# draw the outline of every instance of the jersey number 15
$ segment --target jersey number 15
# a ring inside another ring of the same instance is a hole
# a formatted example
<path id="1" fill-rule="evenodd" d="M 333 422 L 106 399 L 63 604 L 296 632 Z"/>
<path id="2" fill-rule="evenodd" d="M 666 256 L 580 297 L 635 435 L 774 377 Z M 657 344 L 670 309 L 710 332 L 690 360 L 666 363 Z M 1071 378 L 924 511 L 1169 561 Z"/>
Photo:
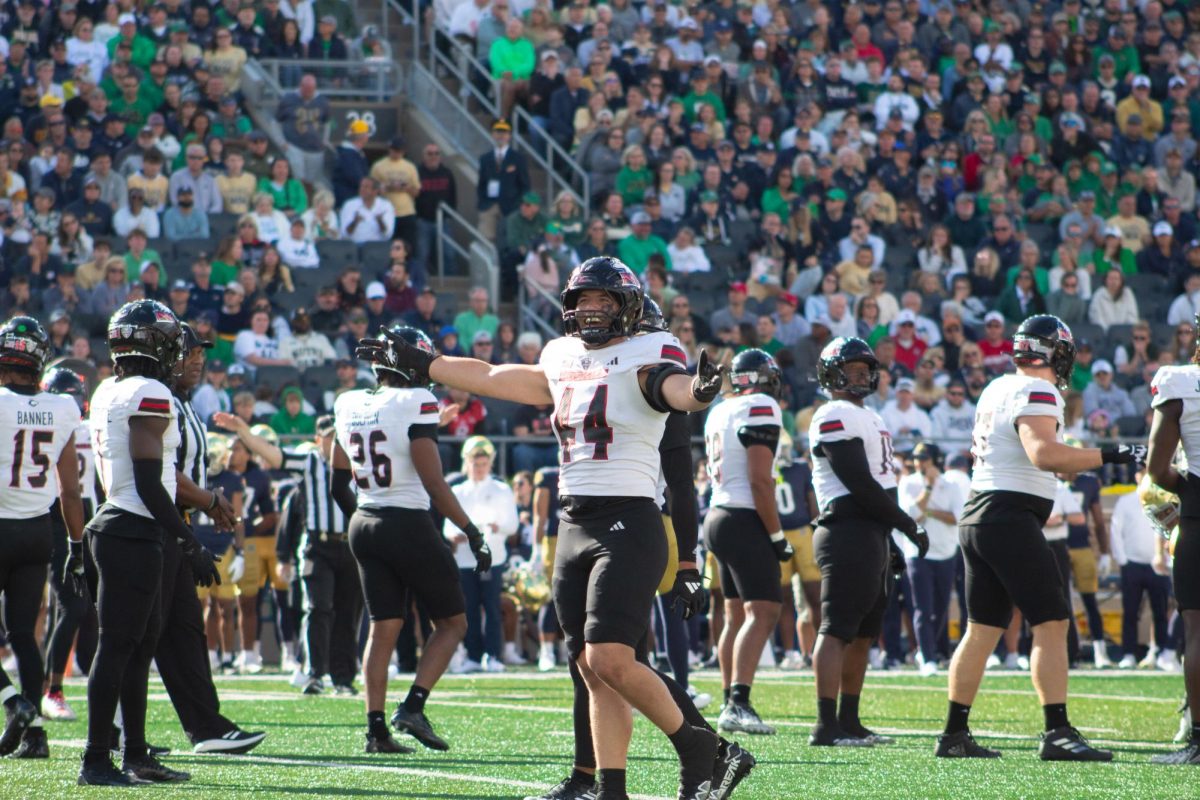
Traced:
<path id="1" fill-rule="evenodd" d="M 47 482 L 47 473 L 50 467 L 50 456 L 42 451 L 42 447 L 53 444 L 53 431 L 35 430 L 29 432 L 30 445 L 29 462 L 40 469 L 34 474 L 26 473 L 25 480 L 31 488 L 43 488 Z M 10 488 L 19 488 L 21 484 L 21 475 L 25 460 L 26 440 L 27 431 L 23 429 L 17 432 L 13 438 L 14 447 L 11 473 Z"/>

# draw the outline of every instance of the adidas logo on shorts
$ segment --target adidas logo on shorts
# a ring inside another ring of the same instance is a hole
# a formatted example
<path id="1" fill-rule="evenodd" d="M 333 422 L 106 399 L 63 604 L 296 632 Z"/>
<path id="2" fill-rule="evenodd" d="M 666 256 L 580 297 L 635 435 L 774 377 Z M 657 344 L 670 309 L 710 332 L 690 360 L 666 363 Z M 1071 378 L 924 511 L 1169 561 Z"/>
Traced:
<path id="1" fill-rule="evenodd" d="M 610 532 L 613 531 L 625 530 L 624 522 L 618 521 L 613 524 L 609 529 Z"/>

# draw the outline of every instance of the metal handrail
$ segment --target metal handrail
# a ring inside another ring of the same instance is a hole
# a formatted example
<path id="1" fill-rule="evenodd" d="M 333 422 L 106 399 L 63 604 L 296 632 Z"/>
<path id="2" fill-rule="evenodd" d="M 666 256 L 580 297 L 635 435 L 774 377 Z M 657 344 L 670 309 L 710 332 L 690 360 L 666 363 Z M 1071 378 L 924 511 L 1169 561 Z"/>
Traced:
<path id="1" fill-rule="evenodd" d="M 470 248 L 462 246 L 455 237 L 449 235 L 447 219 L 462 228 L 472 246 L 481 248 L 486 256 L 489 295 L 495 303 L 499 301 L 500 279 L 499 254 L 495 244 L 481 233 L 476 226 L 447 204 L 443 203 L 438 206 L 436 218 L 437 233 L 436 237 L 438 269 L 439 277 L 444 277 L 445 259 L 445 251 L 447 247 L 461 258 L 470 259 Z"/>
<path id="2" fill-rule="evenodd" d="M 474 97 L 477 102 L 495 118 L 500 116 L 500 91 L 498 81 L 491 76 L 486 66 L 476 59 L 460 41 L 450 38 L 451 46 L 463 59 L 462 63 L 448 56 L 432 46 L 428 48 L 429 69 L 436 75 L 438 66 L 450 72 L 459 83 L 459 93 L 461 98 L 464 94 Z M 489 92 L 485 93 L 478 88 L 471 74 L 472 69 L 486 78 Z"/>
<path id="3" fill-rule="evenodd" d="M 412 27 L 412 39 L 413 57 L 418 59 L 421 40 L 421 22 L 407 9 L 396 0 L 386 0 L 383 10 L 381 22 L 381 34 L 385 41 L 390 41 L 389 10 L 394 10 L 401 18 L 402 23 Z"/>
<path id="4" fill-rule="evenodd" d="M 528 155 L 542 168 L 546 176 L 546 201 L 548 206 L 561 189 L 570 192 L 579 207 L 590 211 L 590 177 L 585 169 L 544 130 L 541 138 L 546 144 L 545 156 L 539 152 L 526 138 L 527 134 L 521 132 L 522 124 L 531 132 L 535 126 L 533 118 L 525 108 L 516 105 L 513 116 L 514 138 L 524 144 Z M 568 168 L 574 175 L 580 188 L 576 190 L 576 184 L 561 175 L 557 168 L 560 163 Z"/>
<path id="5" fill-rule="evenodd" d="M 446 139 L 454 143 L 460 153 L 469 158 L 472 154 L 481 153 L 491 149 L 493 145 L 490 133 L 435 76 L 423 63 L 413 60 L 411 64 L 409 95 L 415 105 L 426 111 L 428 117 Z M 444 105 L 455 112 L 451 118 L 437 112 Z"/>
<path id="6" fill-rule="evenodd" d="M 536 285 L 530 286 L 524 279 L 524 267 L 520 266 L 518 270 L 518 288 L 517 299 L 519 327 L 521 331 L 530 330 L 526 323 L 532 323 L 532 327 L 550 338 L 556 338 L 560 336 L 560 332 L 533 311 L 528 304 L 528 295 L 531 291 L 536 295 L 548 301 L 561 312 L 561 299 L 557 296 Z"/>
<path id="7" fill-rule="evenodd" d="M 372 99 L 377 102 L 388 102 L 401 87 L 401 69 L 394 60 L 378 61 L 353 60 L 341 61 L 330 61 L 318 59 L 281 59 L 265 58 L 256 60 L 258 64 L 273 85 L 283 92 L 294 89 L 297 85 L 288 85 L 281 77 L 281 72 L 287 68 L 294 68 L 317 75 L 321 94 L 329 98 Z M 331 86 L 320 78 L 321 73 L 343 73 L 339 77 L 354 79 L 369 77 L 372 85 L 342 86 Z"/>

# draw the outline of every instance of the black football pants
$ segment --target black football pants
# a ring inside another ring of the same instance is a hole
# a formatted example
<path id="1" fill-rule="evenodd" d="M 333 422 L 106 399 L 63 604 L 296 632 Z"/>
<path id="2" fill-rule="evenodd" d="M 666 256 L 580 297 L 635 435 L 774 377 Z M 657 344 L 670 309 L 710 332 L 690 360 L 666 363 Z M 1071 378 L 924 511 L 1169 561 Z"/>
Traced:
<path id="1" fill-rule="evenodd" d="M 328 673 L 335 685 L 352 685 L 358 670 L 358 631 L 364 600 L 356 561 L 347 542 L 311 542 L 303 553 L 307 574 L 301 577 L 304 590 L 304 618 L 302 630 L 307 656 L 307 674 L 318 679 Z"/>
<path id="2" fill-rule="evenodd" d="M 52 549 L 49 515 L 44 515 L 31 520 L 0 519 L 0 595 L 3 599 L 3 619 L 9 645 L 16 657 L 22 693 L 35 707 L 40 707 L 43 679 L 43 661 L 35 635 L 35 627 L 42 600 Z M 12 685 L 9 676 L 0 667 L 0 689 Z"/>

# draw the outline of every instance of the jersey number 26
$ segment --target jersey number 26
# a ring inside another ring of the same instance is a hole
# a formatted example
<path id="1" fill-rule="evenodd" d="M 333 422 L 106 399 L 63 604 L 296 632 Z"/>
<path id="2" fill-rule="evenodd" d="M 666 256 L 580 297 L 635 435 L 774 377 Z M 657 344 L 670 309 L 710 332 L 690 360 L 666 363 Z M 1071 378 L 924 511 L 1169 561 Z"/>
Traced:
<path id="1" fill-rule="evenodd" d="M 369 481 L 367 477 L 360 477 L 360 469 L 366 473 L 368 456 L 370 461 L 369 471 L 377 487 L 384 488 L 390 486 L 392 478 L 392 466 L 390 458 L 377 450 L 379 444 L 386 441 L 386 436 L 381 430 L 373 430 L 368 434 L 365 447 L 363 435 L 356 431 L 349 436 L 351 451 L 348 455 L 355 466 L 355 483 L 361 488 L 369 488 Z"/>

